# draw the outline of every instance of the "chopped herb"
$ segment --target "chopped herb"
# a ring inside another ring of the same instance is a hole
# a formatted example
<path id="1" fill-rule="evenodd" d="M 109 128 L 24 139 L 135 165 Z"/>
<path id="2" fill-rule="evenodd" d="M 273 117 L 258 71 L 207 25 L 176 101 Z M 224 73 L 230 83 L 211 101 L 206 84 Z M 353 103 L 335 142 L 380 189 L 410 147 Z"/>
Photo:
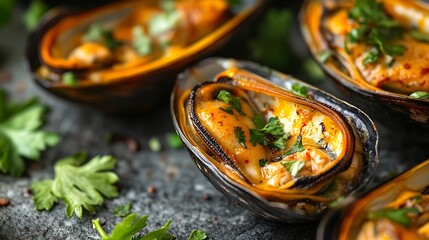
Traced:
<path id="1" fill-rule="evenodd" d="M 24 23 L 27 29 L 31 30 L 35 28 L 38 24 L 41 18 L 48 9 L 48 8 L 44 2 L 40 0 L 32 0 L 24 16 L 23 17 Z"/>
<path id="2" fill-rule="evenodd" d="M 117 217 L 125 217 L 130 214 L 130 211 L 132 207 L 132 204 L 130 203 L 126 203 L 128 204 L 123 204 L 119 205 L 113 210 L 112 214 Z"/>
<path id="3" fill-rule="evenodd" d="M 231 92 L 230 92 L 226 90 L 222 90 L 218 93 L 217 98 L 218 99 L 230 105 L 228 108 L 224 109 L 225 108 L 219 108 L 222 110 L 230 114 L 234 113 L 231 111 L 234 109 L 241 115 L 245 115 L 245 114 L 242 110 L 241 106 L 240 97 L 236 97 L 232 96 Z"/>
<path id="4" fill-rule="evenodd" d="M 207 239 L 207 237 L 206 233 L 202 230 L 193 230 L 189 237 L 188 236 L 188 240 L 202 240 Z"/>
<path id="5" fill-rule="evenodd" d="M 152 51 L 152 42 L 150 38 L 145 34 L 144 29 L 140 26 L 134 26 L 132 29 L 132 37 L 133 35 L 132 43 L 133 47 L 140 56 L 144 56 L 150 54 Z"/>
<path id="6" fill-rule="evenodd" d="M 83 41 L 86 42 L 95 42 L 104 44 L 107 48 L 112 49 L 116 48 L 117 47 L 122 43 L 114 39 L 113 32 L 110 30 L 106 30 L 102 28 L 100 24 L 96 23 L 95 23 L 93 24 L 92 24 L 87 32 L 83 37 Z"/>
<path id="7" fill-rule="evenodd" d="M 102 205 L 104 200 L 103 196 L 109 198 L 118 197 L 118 192 L 117 187 L 113 185 L 119 180 L 117 175 L 109 170 L 113 169 L 117 161 L 112 156 L 97 156 L 93 158 L 88 162 L 84 163 L 87 157 L 85 153 L 79 153 L 60 160 L 54 164 L 55 180 L 45 180 L 38 182 L 32 184 L 31 188 L 34 193 L 33 199 L 37 210 L 50 210 L 59 199 L 63 200 L 66 206 L 66 215 L 70 218 L 75 214 L 81 219 L 84 208 L 90 212 L 94 212 L 97 205 Z"/>
<path id="8" fill-rule="evenodd" d="M 331 58 L 332 54 L 332 52 L 328 50 L 324 50 L 319 52 L 318 51 L 317 56 L 320 62 L 324 63 Z"/>
<path id="9" fill-rule="evenodd" d="M 283 129 L 283 125 L 280 121 L 278 117 L 271 117 L 266 125 L 262 125 L 262 118 L 256 115 L 253 117 L 253 121 L 258 128 L 254 129 L 250 129 L 250 141 L 254 147 L 259 143 L 264 146 L 270 146 L 277 149 L 284 149 L 285 141 L 289 138 L 289 134 L 285 133 Z M 264 126 L 261 128 L 259 127 Z"/>
<path id="10" fill-rule="evenodd" d="M 266 159 L 260 159 L 259 161 L 259 165 L 262 167 L 266 166 L 270 161 Z"/>
<path id="11" fill-rule="evenodd" d="M 419 213 L 418 209 L 414 208 L 402 208 L 400 209 L 384 209 L 376 211 L 371 212 L 368 214 L 368 218 L 372 220 L 381 219 L 381 218 L 385 218 L 408 227 L 411 223 L 411 221 L 408 216 L 410 214 L 419 214 Z"/>
<path id="12" fill-rule="evenodd" d="M 21 176 L 25 168 L 24 158 L 35 161 L 39 159 L 41 151 L 45 150 L 47 147 L 56 145 L 60 139 L 58 135 L 51 132 L 41 131 L 40 129 L 43 124 L 44 116 L 47 111 L 47 107 L 40 104 L 36 98 L 29 99 L 20 103 L 12 103 L 7 100 L 7 92 L 0 87 L 0 172 L 17 176 Z"/>
<path id="13" fill-rule="evenodd" d="M 232 115 L 233 114 L 233 110 L 229 107 L 230 108 L 225 108 L 219 107 L 219 109 L 227 113 Z"/>
<path id="14" fill-rule="evenodd" d="M 291 89 L 293 93 L 302 97 L 306 98 L 307 96 L 307 87 L 305 86 L 300 85 L 300 84 L 295 82 L 295 83 L 292 84 Z"/>
<path id="15" fill-rule="evenodd" d="M 66 85 L 70 86 L 74 86 L 78 84 L 76 83 L 78 82 L 76 77 L 73 72 L 66 72 L 62 74 L 62 82 Z"/>
<path id="16" fill-rule="evenodd" d="M 171 132 L 166 135 L 166 139 L 167 143 L 170 148 L 176 148 L 174 149 L 180 148 L 184 145 L 183 144 L 179 136 L 176 132 Z"/>
<path id="17" fill-rule="evenodd" d="M 373 63 L 379 60 L 381 53 L 392 56 L 398 56 L 403 55 L 407 48 L 404 45 L 391 43 L 392 40 L 399 39 L 403 37 L 403 30 L 398 22 L 397 22 L 385 13 L 383 9 L 382 3 L 379 3 L 375 0 L 356 0 L 355 5 L 349 12 L 349 18 L 354 20 L 359 23 L 359 27 L 351 30 L 345 42 L 345 49 L 348 50 L 347 42 L 356 43 L 363 42 L 367 45 L 375 48 L 376 50 L 371 50 L 363 60 L 363 64 Z"/>
<path id="18" fill-rule="evenodd" d="M 286 156 L 291 155 L 297 152 L 300 152 L 306 150 L 303 147 L 302 140 L 302 136 L 300 135 L 299 134 L 295 142 L 291 147 L 291 148 L 283 154 Z"/>
<path id="19" fill-rule="evenodd" d="M 413 30 L 411 31 L 410 32 L 410 36 L 416 40 L 419 41 L 428 43 L 429 41 L 429 35 L 425 33 L 421 32 L 417 30 Z"/>
<path id="20" fill-rule="evenodd" d="M 411 95 L 410 93 L 410 97 L 416 99 L 428 99 L 429 97 L 429 92 L 419 91 L 415 92 L 414 91 Z"/>
<path id="21" fill-rule="evenodd" d="M 256 128 L 259 129 L 260 129 L 264 128 L 265 124 L 265 120 L 262 115 L 258 114 L 254 114 L 254 116 L 252 118 L 253 123 L 254 123 Z"/>
<path id="22" fill-rule="evenodd" d="M 345 199 L 345 197 L 343 196 L 338 197 L 336 200 L 335 200 L 329 204 L 329 207 L 334 208 L 340 205 Z"/>
<path id="23" fill-rule="evenodd" d="M 150 138 L 148 143 L 149 147 L 149 149 L 153 152 L 157 152 L 161 151 L 161 144 L 160 140 L 156 137 L 155 136 Z"/>
<path id="24" fill-rule="evenodd" d="M 234 132 L 237 139 L 239 143 L 242 147 L 247 148 L 246 143 L 245 145 L 246 139 L 244 132 L 241 127 L 234 127 Z"/>
<path id="25" fill-rule="evenodd" d="M 168 0 L 164 0 L 166 1 L 161 1 L 161 7 L 163 10 L 161 13 L 153 15 L 150 19 L 149 21 L 148 30 L 150 36 L 159 36 L 164 34 L 172 30 L 178 25 L 180 18 L 180 13 L 175 10 L 175 8 L 174 1 Z"/>
<path id="26" fill-rule="evenodd" d="M 296 176 L 301 169 L 305 166 L 305 162 L 303 161 L 285 161 L 280 163 L 290 172 L 291 176 L 296 177 Z"/>

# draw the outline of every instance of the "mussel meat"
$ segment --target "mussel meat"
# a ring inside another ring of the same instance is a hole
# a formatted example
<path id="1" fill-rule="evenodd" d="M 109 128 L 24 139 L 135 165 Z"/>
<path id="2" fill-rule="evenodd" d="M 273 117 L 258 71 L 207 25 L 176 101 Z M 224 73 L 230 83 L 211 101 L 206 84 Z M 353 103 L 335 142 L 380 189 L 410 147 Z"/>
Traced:
<path id="1" fill-rule="evenodd" d="M 319 239 L 331 239 L 332 236 L 338 236 L 338 239 L 357 239 L 361 240 L 366 239 L 429 239 L 429 178 L 427 174 L 429 170 L 429 160 L 417 166 L 396 178 L 386 183 L 360 198 L 352 204 L 347 207 L 343 206 L 332 212 L 343 212 L 340 218 L 331 212 L 322 222 Z"/>
<path id="2" fill-rule="evenodd" d="M 266 201 L 283 203 L 285 209 L 310 216 L 315 216 L 322 212 L 328 204 L 341 196 L 347 195 L 361 185 L 363 173 L 368 169 L 368 164 L 363 141 L 347 119 L 341 113 L 310 98 L 298 96 L 255 74 L 239 68 L 233 67 L 217 74 L 212 81 L 204 81 L 185 91 L 178 97 L 179 105 L 185 107 L 177 112 L 182 140 L 190 141 L 204 157 L 203 161 L 213 165 L 231 181 Z"/>

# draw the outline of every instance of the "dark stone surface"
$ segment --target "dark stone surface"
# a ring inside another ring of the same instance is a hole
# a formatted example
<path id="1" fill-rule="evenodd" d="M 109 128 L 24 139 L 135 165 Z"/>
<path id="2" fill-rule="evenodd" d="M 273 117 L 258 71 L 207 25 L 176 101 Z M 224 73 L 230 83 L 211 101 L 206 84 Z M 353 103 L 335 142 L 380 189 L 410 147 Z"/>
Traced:
<path id="1" fill-rule="evenodd" d="M 0 30 L 0 50 L 2 62 L 0 66 L 0 84 L 9 90 L 12 99 L 19 100 L 35 95 L 52 109 L 45 129 L 58 132 L 62 138 L 61 144 L 45 152 L 37 164 L 28 163 L 28 170 L 23 177 L 17 178 L 0 175 L 0 198 L 4 197 L 10 199 L 10 205 L 0 208 L 0 239 L 98 239 L 96 231 L 92 227 L 91 220 L 98 217 L 105 220 L 105 229 L 109 232 L 120 219 L 110 214 L 117 204 L 132 202 L 132 212 L 150 215 L 147 230 L 162 226 L 169 218 L 172 222 L 170 233 L 183 240 L 194 229 L 203 229 L 211 239 L 315 239 L 317 222 L 301 224 L 286 224 L 267 221 L 238 208 L 215 190 L 198 171 L 184 149 L 169 149 L 163 141 L 164 150 L 157 153 L 148 150 L 148 142 L 151 137 L 155 136 L 163 140 L 166 133 L 173 131 L 168 105 L 160 106 L 158 111 L 144 115 L 124 118 L 107 116 L 63 101 L 47 94 L 35 86 L 31 81 L 23 60 L 23 48 L 25 41 L 25 30 L 16 18 L 9 26 Z M 82 219 L 75 218 L 67 219 L 64 204 L 57 204 L 51 212 L 40 212 L 36 211 L 28 189 L 32 181 L 53 177 L 53 164 L 57 159 L 86 149 L 91 156 L 102 154 L 113 154 L 118 160 L 116 171 L 120 178 L 119 186 L 120 194 L 118 198 L 108 201 L 93 214 L 85 213 Z M 429 157 L 428 135 L 418 136 L 402 136 L 379 126 L 381 137 L 380 165 L 373 184 L 384 179 L 392 172 L 398 173 Z M 111 133 L 119 133 L 135 138 L 142 148 L 136 152 L 132 151 L 124 142 L 107 142 L 105 136 Z M 330 82 L 318 83 L 323 88 L 337 95 Z M 146 190 L 151 187 L 156 187 L 156 193 L 150 193 Z"/>

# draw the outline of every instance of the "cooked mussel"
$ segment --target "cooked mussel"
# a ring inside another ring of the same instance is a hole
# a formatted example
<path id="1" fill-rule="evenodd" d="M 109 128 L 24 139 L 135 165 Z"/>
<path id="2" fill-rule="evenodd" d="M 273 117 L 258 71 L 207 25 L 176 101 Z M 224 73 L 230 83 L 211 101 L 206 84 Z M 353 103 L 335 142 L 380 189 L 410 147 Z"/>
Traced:
<path id="1" fill-rule="evenodd" d="M 273 220 L 288 221 L 302 221 L 317 218 L 334 199 L 347 195 L 366 184 L 377 162 L 377 132 L 369 119 L 360 111 L 312 87 L 304 96 L 294 94 L 284 88 L 287 84 L 306 87 L 307 85 L 265 68 L 252 64 L 220 59 L 212 59 L 204 62 L 186 72 L 179 77 L 172 95 L 172 110 L 174 126 L 190 152 L 191 156 L 202 171 L 217 188 L 239 205 L 257 214 Z"/>
<path id="2" fill-rule="evenodd" d="M 159 0 L 155 1 L 123 1 L 84 11 L 79 11 L 62 8 L 57 8 L 48 13 L 36 31 L 28 39 L 27 54 L 31 69 L 38 84 L 58 95 L 76 101 L 86 103 L 106 111 L 133 112 L 137 110 L 153 109 L 170 91 L 177 73 L 184 69 L 187 65 L 222 46 L 253 19 L 264 5 L 265 0 L 249 0 L 233 5 L 227 0 Z"/>
<path id="3" fill-rule="evenodd" d="M 429 49 L 429 29 L 426 23 L 429 18 L 429 6 L 419 1 L 398 0 L 390 1 L 364 0 L 349 1 L 345 0 L 307 0 L 302 7 L 301 16 L 301 26 L 304 37 L 313 55 L 327 73 L 352 99 L 357 104 L 388 125 L 395 127 L 400 123 L 408 122 L 419 127 L 429 128 L 429 77 L 427 53 Z"/>
<path id="4" fill-rule="evenodd" d="M 347 203 L 354 202 L 351 204 L 345 204 L 329 212 L 322 221 L 318 231 L 318 239 L 411 239 L 429 239 L 429 178 L 427 173 L 429 170 L 429 160 L 426 161 L 368 193 L 362 196 L 353 196 L 345 200 Z"/>

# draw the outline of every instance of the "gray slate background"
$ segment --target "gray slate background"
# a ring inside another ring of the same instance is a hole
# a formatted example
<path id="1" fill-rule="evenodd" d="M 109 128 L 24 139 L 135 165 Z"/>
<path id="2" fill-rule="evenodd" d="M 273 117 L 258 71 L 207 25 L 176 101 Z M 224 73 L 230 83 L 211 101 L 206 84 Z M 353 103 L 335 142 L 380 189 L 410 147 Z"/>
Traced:
<path id="1" fill-rule="evenodd" d="M 156 154 L 148 149 L 148 141 L 153 135 L 163 140 L 166 133 L 174 131 L 170 118 L 169 106 L 163 104 L 156 112 L 137 117 L 110 117 L 64 101 L 47 94 L 32 83 L 28 74 L 23 57 L 23 50 L 26 35 L 22 25 L 15 19 L 9 26 L 0 30 L 0 84 L 9 90 L 11 99 L 19 100 L 36 95 L 52 109 L 45 129 L 60 133 L 62 140 L 59 145 L 46 151 L 38 164 L 30 164 L 27 172 L 21 179 L 0 175 L 0 196 L 10 199 L 11 203 L 5 207 L 0 207 L 0 239 L 99 239 L 96 231 L 92 229 L 91 220 L 98 217 L 105 223 L 104 227 L 108 233 L 120 219 L 110 214 L 118 204 L 130 202 L 133 204 L 132 212 L 149 215 L 148 230 L 162 226 L 169 218 L 173 221 L 169 232 L 179 239 L 185 239 L 193 229 L 203 229 L 211 239 L 315 239 L 317 222 L 301 224 L 288 224 L 271 222 L 253 215 L 237 207 L 216 191 L 197 169 L 184 149 L 169 149 L 163 141 L 164 150 Z M 74 218 L 66 219 L 64 204 L 57 204 L 51 212 L 39 212 L 35 210 L 28 188 L 32 181 L 53 177 L 53 164 L 57 159 L 86 149 L 91 156 L 102 154 L 113 154 L 118 160 L 116 171 L 120 178 L 120 195 L 117 199 L 109 200 L 94 214 L 85 213 L 83 219 Z M 384 128 L 378 124 L 381 137 L 380 165 L 374 180 L 367 189 L 384 179 L 393 172 L 398 173 L 429 157 L 429 138 L 426 132 L 414 136 L 402 135 Z M 124 142 L 109 143 L 105 137 L 111 133 L 120 133 L 135 138 L 143 148 L 134 153 Z M 328 80 L 319 84 L 320 87 L 336 95 L 338 94 Z M 156 187 L 157 193 L 151 193 L 146 190 L 151 187 Z"/>

